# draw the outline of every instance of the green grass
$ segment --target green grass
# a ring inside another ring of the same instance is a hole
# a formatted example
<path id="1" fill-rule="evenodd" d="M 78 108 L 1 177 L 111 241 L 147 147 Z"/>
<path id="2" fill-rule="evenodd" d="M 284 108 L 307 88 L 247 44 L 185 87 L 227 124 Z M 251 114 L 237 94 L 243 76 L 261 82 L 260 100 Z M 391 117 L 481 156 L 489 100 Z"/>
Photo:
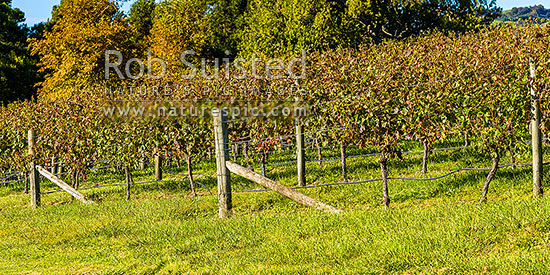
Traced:
<path id="1" fill-rule="evenodd" d="M 234 211 L 231 219 L 217 219 L 217 198 L 198 185 L 200 197 L 192 198 L 186 182 L 176 182 L 174 175 L 164 174 L 173 181 L 132 186 L 132 201 L 124 201 L 124 187 L 90 189 L 82 192 L 98 203 L 90 206 L 72 200 L 64 192 L 42 196 L 43 207 L 35 210 L 28 208 L 29 195 L 24 195 L 19 184 L 0 187 L 0 274 L 96 274 L 239 273 L 395 273 L 460 274 L 464 273 L 545 274 L 550 271 L 550 198 L 532 199 L 530 187 L 530 167 L 500 169 L 491 185 L 488 204 L 477 203 L 486 172 L 461 172 L 440 180 L 423 182 L 398 180 L 390 181 L 391 210 L 385 212 L 381 206 L 381 183 L 343 185 L 299 190 L 305 194 L 347 211 L 340 215 L 324 214 L 297 204 L 272 192 L 233 194 Z M 430 156 L 428 176 L 435 176 L 460 167 L 489 167 L 490 161 L 471 151 L 456 150 L 451 152 L 435 152 Z M 323 163 L 323 169 L 316 163 L 308 162 L 307 182 L 311 184 L 341 181 L 339 161 Z M 348 159 L 350 181 L 381 177 L 376 157 Z M 402 160 L 392 160 L 389 164 L 391 176 L 421 177 L 419 155 L 408 155 Z M 284 184 L 295 185 L 295 166 L 268 167 L 267 176 Z M 90 174 L 85 185 L 122 183 L 123 174 L 104 170 Z M 238 176 L 232 176 L 233 190 L 257 189 L 262 188 Z M 212 176 L 215 172 L 213 162 L 204 162 L 197 165 L 196 172 Z M 133 173 L 136 181 L 152 179 L 151 168 Z M 196 177 L 200 181 L 215 193 L 216 183 L 213 177 Z M 270 162 L 289 160 L 292 154 L 270 156 Z M 529 162 L 526 152 L 519 151 L 518 161 Z M 50 182 L 43 182 L 43 190 L 57 189 Z M 336 149 L 323 151 L 325 155 L 338 156 Z M 410 143 L 408 150 L 419 151 L 418 144 Z M 310 150 L 307 158 L 315 158 L 316 150 Z"/>

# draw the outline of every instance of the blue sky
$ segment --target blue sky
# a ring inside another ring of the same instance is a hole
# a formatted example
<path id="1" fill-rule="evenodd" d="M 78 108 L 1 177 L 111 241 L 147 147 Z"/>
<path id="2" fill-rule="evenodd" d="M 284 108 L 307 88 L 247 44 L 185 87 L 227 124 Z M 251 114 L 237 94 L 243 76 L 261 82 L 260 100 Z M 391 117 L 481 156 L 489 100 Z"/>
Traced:
<path id="1" fill-rule="evenodd" d="M 51 15 L 51 11 L 52 7 L 60 2 L 60 0 L 13 0 L 12 6 L 19 8 L 25 12 L 28 26 L 31 26 L 39 22 L 46 21 Z M 542 3 L 546 8 L 550 8 L 550 0 L 497 0 L 497 5 L 505 9 L 509 9 L 513 7 L 520 7 L 537 5 Z M 132 0 L 125 4 L 125 10 L 127 10 L 131 4 Z"/>
<path id="2" fill-rule="evenodd" d="M 25 13 L 26 21 L 27 25 L 31 26 L 37 23 L 45 21 L 51 17 L 52 6 L 59 4 L 60 0 L 12 0 L 12 7 L 16 7 L 20 9 Z M 128 11 L 133 0 L 129 0 L 128 2 L 124 4 L 124 9 Z"/>

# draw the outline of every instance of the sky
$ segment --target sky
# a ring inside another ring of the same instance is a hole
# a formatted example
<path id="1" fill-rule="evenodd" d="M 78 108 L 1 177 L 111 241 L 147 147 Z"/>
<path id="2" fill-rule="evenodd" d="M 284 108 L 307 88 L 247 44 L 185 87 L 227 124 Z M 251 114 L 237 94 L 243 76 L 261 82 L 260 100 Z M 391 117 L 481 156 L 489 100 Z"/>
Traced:
<path id="1" fill-rule="evenodd" d="M 52 7 L 59 4 L 60 0 L 12 0 L 12 7 L 20 8 L 25 14 L 26 22 L 29 27 L 37 23 L 47 21 L 51 16 Z M 124 4 L 124 10 L 128 11 L 130 6 L 133 0 L 129 0 L 128 2 Z"/>
<path id="2" fill-rule="evenodd" d="M 51 16 L 51 12 L 53 5 L 59 4 L 60 0 L 12 0 L 12 6 L 20 9 L 25 12 L 26 16 L 26 20 L 27 25 L 31 26 L 35 24 L 40 22 L 47 21 Z M 546 8 L 550 8 L 550 0 L 497 0 L 497 6 L 501 7 L 505 10 L 510 9 L 513 7 L 521 7 L 532 6 L 540 4 L 544 5 Z M 133 0 L 131 0 L 125 4 L 124 9 L 127 11 Z"/>

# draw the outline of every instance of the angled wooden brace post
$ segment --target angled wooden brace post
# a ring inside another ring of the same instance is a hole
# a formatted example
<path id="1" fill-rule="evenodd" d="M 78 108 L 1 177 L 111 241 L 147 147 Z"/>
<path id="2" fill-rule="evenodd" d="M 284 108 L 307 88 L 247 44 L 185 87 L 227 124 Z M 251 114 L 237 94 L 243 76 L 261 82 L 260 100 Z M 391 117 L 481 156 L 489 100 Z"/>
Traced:
<path id="1" fill-rule="evenodd" d="M 310 207 L 329 213 L 343 213 L 343 211 L 307 196 L 290 188 L 254 172 L 230 161 L 226 161 L 226 166 L 231 172 L 248 179 L 259 184 L 264 187 L 272 190 L 303 205 Z"/>
<path id="2" fill-rule="evenodd" d="M 51 181 L 57 185 L 62 189 L 77 199 L 83 202 L 84 203 L 88 204 L 95 203 L 92 201 L 87 199 L 86 196 L 81 193 L 51 173 L 47 170 L 42 167 L 38 166 L 36 166 L 37 171 L 43 176 Z"/>

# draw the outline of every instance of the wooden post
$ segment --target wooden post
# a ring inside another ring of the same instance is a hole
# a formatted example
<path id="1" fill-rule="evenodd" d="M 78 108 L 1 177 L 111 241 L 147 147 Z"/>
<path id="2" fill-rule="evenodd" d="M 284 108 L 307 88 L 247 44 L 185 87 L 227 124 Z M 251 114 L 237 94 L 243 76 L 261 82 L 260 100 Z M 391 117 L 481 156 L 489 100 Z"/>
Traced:
<path id="1" fill-rule="evenodd" d="M 154 156 L 155 174 L 155 180 L 157 181 L 161 181 L 162 179 L 162 171 L 161 166 L 162 166 L 160 154 L 159 152 L 156 152 L 156 155 Z"/>
<path id="2" fill-rule="evenodd" d="M 64 168 L 63 163 L 59 163 L 58 166 L 57 175 L 62 176 L 60 175 L 64 173 Z"/>
<path id="3" fill-rule="evenodd" d="M 297 168 L 298 186 L 305 186 L 306 184 L 305 173 L 305 158 L 304 141 L 303 126 L 300 119 L 296 119 L 296 136 L 297 164 Z"/>
<path id="4" fill-rule="evenodd" d="M 56 173 L 58 164 L 57 165 L 56 157 L 54 156 L 52 156 L 51 160 L 51 164 L 50 171 L 53 175 L 54 174 Z"/>
<path id="5" fill-rule="evenodd" d="M 35 156 L 34 152 L 34 148 L 36 141 L 36 132 L 33 130 L 28 130 L 28 152 L 31 159 L 29 169 L 30 191 L 31 207 L 34 208 L 40 207 L 41 200 L 40 199 L 40 181 L 39 174 L 36 168 Z"/>
<path id="6" fill-rule="evenodd" d="M 213 121 L 215 141 L 215 149 L 217 173 L 218 189 L 219 215 L 220 218 L 230 217 L 231 213 L 232 205 L 230 174 L 225 162 L 229 160 L 228 153 L 228 143 L 229 143 L 226 123 L 227 119 L 226 114 L 220 111 L 221 112 L 213 112 Z"/>
<path id="7" fill-rule="evenodd" d="M 542 186 L 542 136 L 540 128 L 541 118 L 541 114 L 539 101 L 538 96 L 535 91 L 533 82 L 536 75 L 536 68 L 533 60 L 530 60 L 530 79 L 531 107 L 532 114 L 531 119 L 532 150 L 533 166 L 532 165 L 533 172 L 533 196 L 536 197 L 542 196 L 543 193 Z"/>
<path id="8" fill-rule="evenodd" d="M 316 200 L 303 194 L 291 189 L 288 187 L 260 175 L 237 164 L 227 161 L 226 164 L 227 168 L 232 172 L 238 175 L 246 178 L 250 180 L 259 184 L 264 187 L 272 190 L 284 196 L 304 205 L 326 212 L 331 213 L 343 213 L 343 211 L 331 206 Z"/>
<path id="9" fill-rule="evenodd" d="M 93 201 L 87 199 L 85 195 L 84 195 L 78 191 L 77 190 L 78 186 L 75 186 L 75 188 L 71 187 L 71 186 L 64 182 L 49 171 L 37 165 L 36 170 L 45 177 L 57 185 L 72 196 L 73 197 L 83 202 L 84 203 L 93 203 Z M 77 173 L 74 174 L 77 175 Z"/>

